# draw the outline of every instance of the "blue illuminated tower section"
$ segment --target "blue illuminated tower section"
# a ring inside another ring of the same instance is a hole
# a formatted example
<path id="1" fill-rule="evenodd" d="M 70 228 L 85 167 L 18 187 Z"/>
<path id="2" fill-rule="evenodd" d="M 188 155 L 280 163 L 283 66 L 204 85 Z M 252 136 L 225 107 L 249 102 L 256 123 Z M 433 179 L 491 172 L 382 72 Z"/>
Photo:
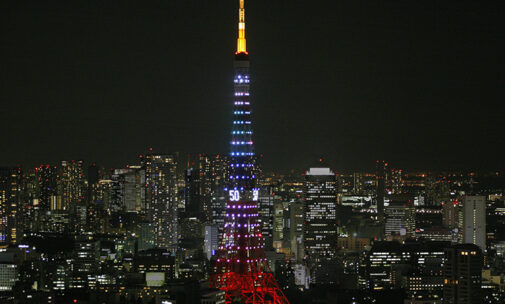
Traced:
<path id="1" fill-rule="evenodd" d="M 241 199 L 252 199 L 254 196 L 255 182 L 256 178 L 255 173 L 255 166 L 254 147 L 252 137 L 253 132 L 251 118 L 250 89 L 249 62 L 247 53 L 237 53 L 235 57 L 234 97 L 233 116 L 233 121 L 231 135 L 231 140 L 229 178 L 229 185 L 234 189 L 239 190 Z"/>
<path id="2" fill-rule="evenodd" d="M 234 80 L 233 119 L 231 133 L 229 166 L 227 172 L 225 191 L 227 199 L 223 231 L 220 240 L 214 273 L 210 280 L 210 286 L 226 291 L 225 298 L 225 303 L 231 303 L 237 301 L 244 303 L 268 303 L 283 304 L 288 302 L 275 280 L 271 272 L 265 255 L 261 230 L 258 221 L 258 208 L 257 203 L 260 190 L 256 187 L 256 159 L 254 154 L 253 135 L 251 116 L 249 63 L 249 55 L 246 49 L 244 0 L 239 0 L 239 32 L 234 64 L 235 71 Z"/>

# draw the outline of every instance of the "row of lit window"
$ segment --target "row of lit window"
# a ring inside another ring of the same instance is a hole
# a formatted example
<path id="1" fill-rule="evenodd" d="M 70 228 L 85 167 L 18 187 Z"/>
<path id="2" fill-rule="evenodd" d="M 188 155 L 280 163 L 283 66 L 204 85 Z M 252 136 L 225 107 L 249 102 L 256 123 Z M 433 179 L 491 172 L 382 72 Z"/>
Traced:
<path id="1" fill-rule="evenodd" d="M 236 214 L 238 215 L 233 214 L 229 215 L 231 214 L 225 214 L 225 217 L 229 217 L 231 216 L 232 218 L 239 217 L 256 217 L 259 215 L 257 214 L 247 214 L 243 213 L 245 214 L 240 215 L 242 214 Z"/>
<path id="2" fill-rule="evenodd" d="M 247 92 L 235 92 L 235 96 L 248 96 L 251 95 Z"/>
<path id="3" fill-rule="evenodd" d="M 249 176 L 240 176 L 236 175 L 238 176 L 230 176 L 231 181 L 233 179 L 254 179 L 255 177 L 255 175 Z"/>
<path id="4" fill-rule="evenodd" d="M 228 209 L 232 208 L 233 209 L 243 209 L 241 208 L 246 209 L 255 208 L 258 206 L 254 205 L 227 205 L 226 208 Z M 244 225 L 244 227 L 247 227 L 247 225 Z M 240 228 L 240 225 L 239 226 Z"/>
<path id="5" fill-rule="evenodd" d="M 250 131 L 232 131 L 233 136 L 234 135 L 247 134 L 251 134 L 254 132 Z"/>
<path id="6" fill-rule="evenodd" d="M 243 101 L 236 101 L 235 100 L 234 105 L 250 105 L 250 102 L 246 101 L 245 102 Z"/>
<path id="7" fill-rule="evenodd" d="M 223 236 L 223 238 L 229 237 L 234 238 L 234 237 L 239 238 L 244 237 L 246 238 L 251 237 L 262 237 L 262 235 L 261 233 L 255 234 L 246 234 L 242 235 L 240 234 L 236 234 L 224 233 Z"/>
<path id="8" fill-rule="evenodd" d="M 225 229 L 227 227 L 234 227 L 236 226 L 240 228 L 241 226 L 242 228 L 241 224 L 230 223 L 226 223 L 225 225 Z M 259 227 L 259 224 L 244 224 L 243 227 L 251 227 L 249 228 Z M 251 208 L 257 207 L 255 206 L 247 206 Z"/>
<path id="9" fill-rule="evenodd" d="M 231 144 L 234 145 L 253 145 L 253 142 L 251 141 L 246 141 L 248 142 L 242 141 L 232 141 Z"/>
<path id="10" fill-rule="evenodd" d="M 251 124 L 251 121 L 233 121 L 233 124 Z"/>
<path id="11" fill-rule="evenodd" d="M 252 250 L 257 249 L 264 248 L 264 246 L 246 246 L 245 249 L 248 250 Z M 228 249 L 226 250 L 233 250 L 233 246 L 227 246 L 229 247 L 222 246 L 218 248 L 222 250 Z M 242 248 L 239 246 L 237 246 L 237 250 L 239 250 Z"/>
<path id="12" fill-rule="evenodd" d="M 235 79 L 234 82 L 237 83 L 249 83 L 249 80 L 247 79 Z"/>
<path id="13" fill-rule="evenodd" d="M 230 167 L 254 167 L 254 164 L 230 164 Z"/>
<path id="14" fill-rule="evenodd" d="M 236 115 L 242 115 L 244 114 L 248 115 L 252 113 L 249 111 L 234 111 L 233 113 Z"/>
<path id="15" fill-rule="evenodd" d="M 234 261 L 232 262 L 236 261 L 238 264 L 240 261 L 240 259 L 234 260 L 228 259 L 224 260 L 226 259 L 217 259 L 217 262 L 229 262 L 227 263 Z M 266 259 L 262 259 L 264 258 L 260 259 L 256 259 L 246 260 L 246 263 L 251 263 L 261 261 L 266 261 Z"/>
<path id="16" fill-rule="evenodd" d="M 236 187 L 232 188 L 235 190 L 238 190 L 238 188 Z M 239 189 L 243 191 L 245 189 L 242 187 Z M 228 191 L 228 188 L 224 188 L 224 191 Z"/>
<path id="17" fill-rule="evenodd" d="M 252 152 L 231 152 L 230 155 L 233 156 L 252 156 L 255 154 Z"/>

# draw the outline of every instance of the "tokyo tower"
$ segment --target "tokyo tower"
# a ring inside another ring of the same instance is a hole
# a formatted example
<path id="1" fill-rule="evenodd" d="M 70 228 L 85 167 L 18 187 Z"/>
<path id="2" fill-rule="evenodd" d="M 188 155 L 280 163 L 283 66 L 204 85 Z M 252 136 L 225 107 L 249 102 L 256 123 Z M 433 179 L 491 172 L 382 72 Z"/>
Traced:
<path id="1" fill-rule="evenodd" d="M 252 304 L 268 303 L 275 304 L 289 304 L 272 274 L 265 256 L 261 231 L 258 221 L 258 214 L 257 205 L 259 190 L 256 186 L 256 165 L 252 135 L 250 94 L 249 55 L 246 49 L 244 0 L 239 0 L 239 27 L 235 63 L 233 120 L 231 138 L 230 158 L 225 191 L 228 195 L 223 232 L 218 250 L 215 271 L 210 280 L 210 287 L 226 291 L 225 302 L 230 303 L 234 302 Z"/>

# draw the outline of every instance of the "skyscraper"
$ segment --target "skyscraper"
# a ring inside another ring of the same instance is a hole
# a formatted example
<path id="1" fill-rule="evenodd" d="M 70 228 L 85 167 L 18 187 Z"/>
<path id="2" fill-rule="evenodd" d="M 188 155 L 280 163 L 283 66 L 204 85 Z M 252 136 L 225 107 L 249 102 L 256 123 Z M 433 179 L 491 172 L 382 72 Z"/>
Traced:
<path id="1" fill-rule="evenodd" d="M 446 260 L 444 264 L 444 281 L 443 304 L 467 304 L 482 303 L 481 287 L 482 283 L 482 278 L 483 256 L 479 247 L 472 244 L 457 244 L 445 250 Z"/>
<path id="2" fill-rule="evenodd" d="M 176 166 L 177 168 L 176 156 L 167 154 L 154 154 L 150 153 L 142 157 L 142 165 L 145 170 L 146 194 L 146 206 L 148 217 L 152 223 L 154 242 L 155 247 L 171 249 L 175 250 L 178 238 L 177 193 Z"/>
<path id="3" fill-rule="evenodd" d="M 62 161 L 59 170 L 60 177 L 58 183 L 58 195 L 61 196 L 64 210 L 71 210 L 75 212 L 77 205 L 83 203 L 85 200 L 85 180 L 83 172 L 83 160 L 76 161 L 72 160 L 73 161 Z"/>
<path id="4" fill-rule="evenodd" d="M 376 193 L 377 211 L 378 215 L 377 218 L 379 222 L 382 222 L 384 218 L 384 204 L 385 196 L 386 188 L 385 190 L 386 180 L 386 174 L 387 164 L 385 161 L 381 161 L 377 160 L 376 167 Z"/>
<path id="5" fill-rule="evenodd" d="M 17 211 L 20 211 L 20 195 L 21 169 L 17 166 L 12 168 L 0 168 L 0 243 L 4 242 L 14 244 L 18 241 L 18 237 L 20 234 L 20 223 L 17 221 L 21 219 Z"/>
<path id="6" fill-rule="evenodd" d="M 464 243 L 471 243 L 479 246 L 484 253 L 486 249 L 486 196 L 466 196 L 463 201 L 463 223 Z"/>
<path id="7" fill-rule="evenodd" d="M 87 216 L 85 201 L 85 178 L 83 172 L 83 160 L 62 161 L 58 171 L 59 171 L 58 184 L 58 194 L 57 203 L 60 199 L 62 208 L 72 221 L 71 226 L 73 231 L 80 231 L 84 230 L 86 222 L 86 214 Z M 52 209 L 59 209 L 52 206 Z M 54 205 L 53 199 L 51 205 Z"/>
<path id="8" fill-rule="evenodd" d="M 259 194 L 258 205 L 258 215 L 259 213 L 258 221 L 261 226 L 265 250 L 269 251 L 273 250 L 273 233 L 274 205 L 275 196 L 270 185 L 263 185 L 260 190 Z"/>
<path id="9" fill-rule="evenodd" d="M 38 198 L 34 200 L 35 218 L 36 222 L 33 226 L 35 231 L 49 231 L 53 230 L 51 222 L 51 216 L 47 213 L 51 209 L 51 205 L 58 201 L 58 190 L 57 192 L 58 181 L 57 166 L 43 165 L 36 169 L 36 176 L 38 183 Z"/>
<path id="10" fill-rule="evenodd" d="M 194 168 L 190 168 L 185 171 L 185 187 L 184 191 L 185 207 L 185 217 L 194 217 L 200 219 L 203 213 L 203 201 L 201 193 L 201 185 L 202 181 L 201 179 L 200 170 Z"/>
<path id="11" fill-rule="evenodd" d="M 226 182 L 226 174 L 228 167 L 228 157 L 221 155 L 217 155 L 212 159 L 211 172 L 211 200 L 210 205 L 211 209 L 210 216 L 212 224 L 217 226 L 220 232 L 222 232 L 224 227 L 224 222 L 226 206 L 226 194 L 224 190 Z"/>
<path id="12" fill-rule="evenodd" d="M 224 230 L 222 236 L 216 261 L 215 274 L 210 281 L 210 285 L 226 291 L 225 300 L 227 304 L 237 300 L 246 303 L 288 303 L 270 271 L 264 250 L 261 228 L 257 220 L 258 216 L 257 204 L 259 196 L 259 190 L 256 183 L 257 171 L 252 139 L 251 110 L 249 87 L 250 83 L 249 72 L 249 55 L 246 49 L 244 0 L 240 0 L 237 51 L 235 55 L 235 64 L 233 118 L 231 134 L 230 157 L 225 192 L 227 196 Z"/>
<path id="13" fill-rule="evenodd" d="M 305 174 L 304 197 L 304 213 L 305 217 L 304 230 L 304 240 L 305 254 L 312 262 L 317 263 L 323 260 L 331 259 L 335 254 L 336 250 L 337 232 L 336 206 L 337 198 L 336 175 L 328 168 L 311 168 Z"/>
<path id="14" fill-rule="evenodd" d="M 128 168 L 116 169 L 114 170 L 114 174 L 112 175 L 113 185 L 115 188 L 115 199 L 114 206 L 119 210 L 127 212 L 139 212 L 145 208 L 145 193 L 146 189 L 145 176 L 145 170 L 139 166 L 129 166 Z"/>

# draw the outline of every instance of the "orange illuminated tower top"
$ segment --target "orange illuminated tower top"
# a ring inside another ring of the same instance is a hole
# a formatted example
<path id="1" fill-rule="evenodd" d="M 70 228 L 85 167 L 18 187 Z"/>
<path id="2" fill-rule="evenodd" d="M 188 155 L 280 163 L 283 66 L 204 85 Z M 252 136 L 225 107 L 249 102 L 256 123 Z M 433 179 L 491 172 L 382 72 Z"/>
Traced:
<path id="1" fill-rule="evenodd" d="M 246 48 L 245 27 L 245 11 L 244 4 L 245 0 L 239 0 L 240 4 L 239 9 L 239 27 L 237 43 L 237 50 L 236 54 L 244 53 L 247 54 Z"/>

